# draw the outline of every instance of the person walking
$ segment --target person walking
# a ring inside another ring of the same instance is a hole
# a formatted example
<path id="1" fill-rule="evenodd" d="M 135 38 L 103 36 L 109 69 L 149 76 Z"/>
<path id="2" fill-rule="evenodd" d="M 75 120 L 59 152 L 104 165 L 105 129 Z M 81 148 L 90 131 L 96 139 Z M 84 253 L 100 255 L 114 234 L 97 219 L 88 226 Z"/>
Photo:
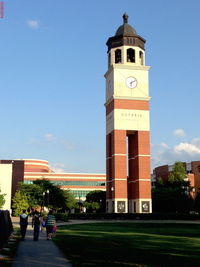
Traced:
<path id="1" fill-rule="evenodd" d="M 32 219 L 32 227 L 34 227 L 33 235 L 33 239 L 34 241 L 38 241 L 40 228 L 40 215 L 38 211 L 36 210 L 34 215 Z"/>
<path id="2" fill-rule="evenodd" d="M 46 222 L 45 224 L 46 226 L 47 240 L 51 240 L 52 239 L 53 229 L 56 224 L 56 220 L 54 214 L 53 216 L 53 212 L 54 211 L 50 210 L 48 216 L 46 218 Z"/>
<path id="3" fill-rule="evenodd" d="M 20 216 L 20 224 L 21 236 L 21 240 L 24 241 L 26 233 L 28 222 L 28 215 L 26 214 L 26 210 L 23 210 L 22 214 Z"/>

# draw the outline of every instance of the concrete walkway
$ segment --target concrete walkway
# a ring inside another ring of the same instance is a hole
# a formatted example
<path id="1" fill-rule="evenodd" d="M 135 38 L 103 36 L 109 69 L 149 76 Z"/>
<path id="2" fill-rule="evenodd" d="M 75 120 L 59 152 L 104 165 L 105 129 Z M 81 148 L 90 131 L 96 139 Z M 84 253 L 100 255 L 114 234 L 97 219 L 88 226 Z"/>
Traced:
<path id="1" fill-rule="evenodd" d="M 29 225 L 27 231 L 25 239 L 25 241 L 20 241 L 17 251 L 17 254 L 13 264 L 12 263 L 12 267 L 21 267 L 54 266 L 63 267 L 65 266 L 72 267 L 72 266 L 69 262 L 63 255 L 61 252 L 54 243 L 55 242 L 46 240 L 46 233 L 40 233 L 40 236 L 38 241 L 33 241 L 33 231 L 31 225 Z"/>

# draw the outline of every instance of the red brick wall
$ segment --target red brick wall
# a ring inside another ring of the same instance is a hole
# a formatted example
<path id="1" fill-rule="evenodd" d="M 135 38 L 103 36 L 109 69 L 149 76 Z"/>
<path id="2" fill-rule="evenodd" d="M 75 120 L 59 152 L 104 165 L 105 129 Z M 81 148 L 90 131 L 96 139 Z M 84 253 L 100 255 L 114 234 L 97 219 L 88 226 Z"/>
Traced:
<path id="1" fill-rule="evenodd" d="M 194 181 L 195 187 L 200 187 L 200 161 L 193 161 L 192 163 L 191 161 L 192 168 L 192 172 L 194 175 Z"/>

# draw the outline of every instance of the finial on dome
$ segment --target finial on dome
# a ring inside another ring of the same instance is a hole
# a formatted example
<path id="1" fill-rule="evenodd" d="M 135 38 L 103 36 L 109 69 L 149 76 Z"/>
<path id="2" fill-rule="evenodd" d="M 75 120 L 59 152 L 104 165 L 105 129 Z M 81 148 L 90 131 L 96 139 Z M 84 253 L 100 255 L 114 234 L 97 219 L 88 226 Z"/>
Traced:
<path id="1" fill-rule="evenodd" d="M 124 25 L 126 23 L 128 23 L 128 17 L 129 17 L 127 13 L 124 13 L 123 16 Z"/>

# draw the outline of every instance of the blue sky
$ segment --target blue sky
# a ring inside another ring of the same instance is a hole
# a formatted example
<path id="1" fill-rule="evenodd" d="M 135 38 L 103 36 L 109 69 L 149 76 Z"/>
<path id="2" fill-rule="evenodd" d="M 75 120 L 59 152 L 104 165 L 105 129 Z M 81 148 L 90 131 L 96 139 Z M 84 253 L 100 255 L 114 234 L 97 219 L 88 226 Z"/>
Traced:
<path id="1" fill-rule="evenodd" d="M 200 160 L 200 125 L 199 121 L 200 81 L 200 52 L 199 48 L 200 38 L 199 30 L 200 24 L 200 1 L 196 0 L 146 0 L 142 1 L 126 0 L 121 1 L 117 0 L 79 0 L 75 1 L 59 0 L 5 0 L 5 18 L 0 19 L 0 32 L 1 36 L 0 49 L 0 81 L 1 103 L 0 159 L 9 159 L 31 158 L 48 160 L 51 167 L 58 171 L 105 173 L 105 81 L 103 76 L 107 69 L 107 48 L 105 44 L 108 38 L 114 35 L 117 29 L 122 23 L 122 16 L 125 11 L 129 14 L 129 23 L 137 30 L 138 34 L 147 40 L 146 47 L 146 64 L 151 66 L 150 74 L 151 116 L 151 142 L 152 168 L 164 164 L 170 164 L 178 160 L 188 161 L 195 160 Z"/>

